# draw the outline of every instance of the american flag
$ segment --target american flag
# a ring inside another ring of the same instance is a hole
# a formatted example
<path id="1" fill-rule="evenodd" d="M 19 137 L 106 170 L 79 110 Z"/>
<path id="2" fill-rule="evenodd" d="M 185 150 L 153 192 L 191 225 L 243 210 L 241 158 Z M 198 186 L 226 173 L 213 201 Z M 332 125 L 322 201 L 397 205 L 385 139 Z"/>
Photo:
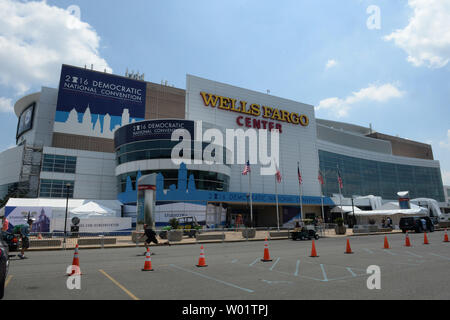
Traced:
<path id="1" fill-rule="evenodd" d="M 250 172 L 251 172 L 250 162 L 248 160 L 246 164 L 246 165 L 242 173 L 242 175 L 246 175 Z"/>
<path id="2" fill-rule="evenodd" d="M 338 176 L 338 181 L 340 189 L 343 189 L 343 182 L 339 168 L 338 169 L 338 174 L 337 172 Z"/>
<path id="3" fill-rule="evenodd" d="M 298 164 L 298 178 L 300 186 L 302 183 L 302 178 L 300 170 L 299 163 Z"/>
<path id="4" fill-rule="evenodd" d="M 321 185 L 324 185 L 324 181 L 323 176 L 320 170 L 319 169 L 318 179 Z"/>
<path id="5" fill-rule="evenodd" d="M 281 173 L 277 165 L 276 166 L 276 172 L 275 176 L 276 174 L 276 179 L 278 183 L 281 183 L 282 179 Z"/>

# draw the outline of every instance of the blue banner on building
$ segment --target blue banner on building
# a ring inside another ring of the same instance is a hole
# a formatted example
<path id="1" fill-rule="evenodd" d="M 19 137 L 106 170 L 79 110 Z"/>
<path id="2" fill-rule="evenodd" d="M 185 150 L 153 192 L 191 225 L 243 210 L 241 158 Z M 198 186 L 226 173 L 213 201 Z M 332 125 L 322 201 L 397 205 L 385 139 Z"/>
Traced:
<path id="1" fill-rule="evenodd" d="M 146 94 L 146 82 L 86 69 L 63 65 L 62 68 L 59 88 L 54 130 L 56 132 L 99 137 L 113 139 L 115 130 L 121 126 L 134 122 L 143 120 L 145 116 Z"/>
<path id="2" fill-rule="evenodd" d="M 150 140 L 171 140 L 172 134 L 176 129 L 186 129 L 190 134 L 192 139 L 194 139 L 194 128 L 195 122 L 188 120 L 153 120 L 149 121 L 144 121 L 128 125 L 119 129 L 115 133 L 115 147 L 117 148 L 122 145 L 132 142 Z"/>

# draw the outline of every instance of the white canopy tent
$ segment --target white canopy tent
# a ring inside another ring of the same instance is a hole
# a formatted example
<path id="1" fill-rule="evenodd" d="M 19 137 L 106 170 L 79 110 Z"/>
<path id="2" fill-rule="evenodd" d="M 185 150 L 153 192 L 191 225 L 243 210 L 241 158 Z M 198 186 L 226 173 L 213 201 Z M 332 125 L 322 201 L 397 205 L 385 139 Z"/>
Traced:
<path id="1" fill-rule="evenodd" d="M 374 220 L 376 224 L 381 224 L 382 219 L 389 217 L 392 219 L 394 225 L 398 225 L 401 217 L 410 215 L 411 216 L 427 216 L 429 211 L 425 208 L 417 206 L 418 205 L 411 204 L 411 209 L 400 209 L 398 202 L 388 202 L 382 206 L 377 210 L 355 212 L 355 215 L 359 224 L 369 224 L 369 220 Z"/>
<path id="2" fill-rule="evenodd" d="M 114 217 L 115 215 L 115 211 L 111 209 L 101 205 L 95 202 L 91 201 L 74 209 L 70 210 L 70 213 L 74 215 L 74 216 L 86 218 L 95 217 Z"/>
<path id="3" fill-rule="evenodd" d="M 413 203 L 415 206 L 416 204 L 427 208 L 429 211 L 430 216 L 433 216 L 439 218 L 443 215 L 441 211 L 438 203 L 436 200 L 427 198 L 415 198 L 417 199 L 412 199 L 410 202 L 412 207 Z"/>
<path id="4" fill-rule="evenodd" d="M 16 207 L 21 209 L 24 211 L 28 211 L 37 208 L 51 208 L 53 218 L 65 218 L 66 205 L 68 206 L 68 210 L 69 214 L 72 210 L 91 202 L 94 202 L 101 206 L 105 207 L 115 212 L 113 216 L 117 217 L 121 216 L 122 207 L 122 203 L 117 200 L 108 200 L 74 199 L 69 199 L 67 204 L 66 199 L 32 198 L 11 198 L 8 202 L 5 207 Z"/>
<path id="5" fill-rule="evenodd" d="M 350 206 L 336 206 L 330 211 L 333 213 L 353 213 L 353 209 L 356 215 L 356 212 L 360 212 L 361 210 L 361 209 L 355 206 L 354 207 Z"/>

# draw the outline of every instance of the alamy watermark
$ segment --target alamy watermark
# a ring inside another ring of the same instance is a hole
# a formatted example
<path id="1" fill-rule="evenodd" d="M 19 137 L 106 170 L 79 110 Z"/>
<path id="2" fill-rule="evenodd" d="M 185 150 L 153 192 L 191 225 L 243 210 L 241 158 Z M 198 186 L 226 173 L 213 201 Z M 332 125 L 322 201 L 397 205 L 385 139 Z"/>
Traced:
<path id="1" fill-rule="evenodd" d="M 366 22 L 367 28 L 370 30 L 380 30 L 381 28 L 381 10 L 379 6 L 373 5 L 371 5 L 367 8 L 366 13 L 370 15 Z"/>
<path id="2" fill-rule="evenodd" d="M 238 164 L 244 165 L 248 160 L 252 166 L 256 164 L 261 165 L 260 172 L 261 175 L 274 175 L 279 161 L 279 130 L 273 129 L 270 133 L 270 147 L 268 144 L 268 139 L 269 131 L 264 129 L 255 129 L 251 128 L 245 131 L 242 129 L 226 129 L 225 136 L 221 130 L 212 128 L 203 131 L 202 121 L 197 121 L 195 131 L 194 150 L 192 150 L 192 143 L 193 138 L 188 130 L 184 129 L 178 129 L 173 132 L 171 138 L 172 141 L 181 141 L 172 149 L 171 156 L 172 162 L 176 165 L 183 163 L 188 164 L 205 164 L 209 165 L 218 164 L 225 164 L 229 165 Z M 210 143 L 204 148 L 203 143 Z M 192 151 L 194 155 L 194 159 L 192 159 Z"/>
<path id="3" fill-rule="evenodd" d="M 370 275 L 366 282 L 368 290 L 381 290 L 381 270 L 379 266 L 375 265 L 370 265 L 367 269 L 366 273 Z"/>
<path id="4" fill-rule="evenodd" d="M 70 5 L 66 10 L 70 13 L 71 17 L 67 20 L 67 27 L 70 29 L 75 29 L 81 20 L 81 10 L 79 6 L 75 5 Z"/>
<path id="5" fill-rule="evenodd" d="M 81 290 L 81 272 L 79 267 L 75 265 L 72 265 L 68 266 L 66 271 L 69 276 L 66 282 L 66 286 L 68 290 L 72 290 L 76 289 L 77 290 Z"/>

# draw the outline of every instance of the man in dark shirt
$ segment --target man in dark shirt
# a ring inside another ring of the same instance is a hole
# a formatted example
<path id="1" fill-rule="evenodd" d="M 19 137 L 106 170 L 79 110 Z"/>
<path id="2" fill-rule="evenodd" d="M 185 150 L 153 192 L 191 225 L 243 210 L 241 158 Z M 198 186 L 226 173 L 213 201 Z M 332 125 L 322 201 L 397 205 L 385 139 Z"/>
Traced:
<path id="1" fill-rule="evenodd" d="M 144 224 L 144 234 L 139 238 L 142 239 L 145 235 L 146 237 L 145 244 L 146 252 L 149 247 L 150 243 L 152 242 L 156 244 L 159 244 L 158 240 L 156 237 L 156 233 L 151 227 L 146 224 Z M 165 242 L 167 243 L 163 243 L 166 245 L 170 245 L 169 241 Z"/>

